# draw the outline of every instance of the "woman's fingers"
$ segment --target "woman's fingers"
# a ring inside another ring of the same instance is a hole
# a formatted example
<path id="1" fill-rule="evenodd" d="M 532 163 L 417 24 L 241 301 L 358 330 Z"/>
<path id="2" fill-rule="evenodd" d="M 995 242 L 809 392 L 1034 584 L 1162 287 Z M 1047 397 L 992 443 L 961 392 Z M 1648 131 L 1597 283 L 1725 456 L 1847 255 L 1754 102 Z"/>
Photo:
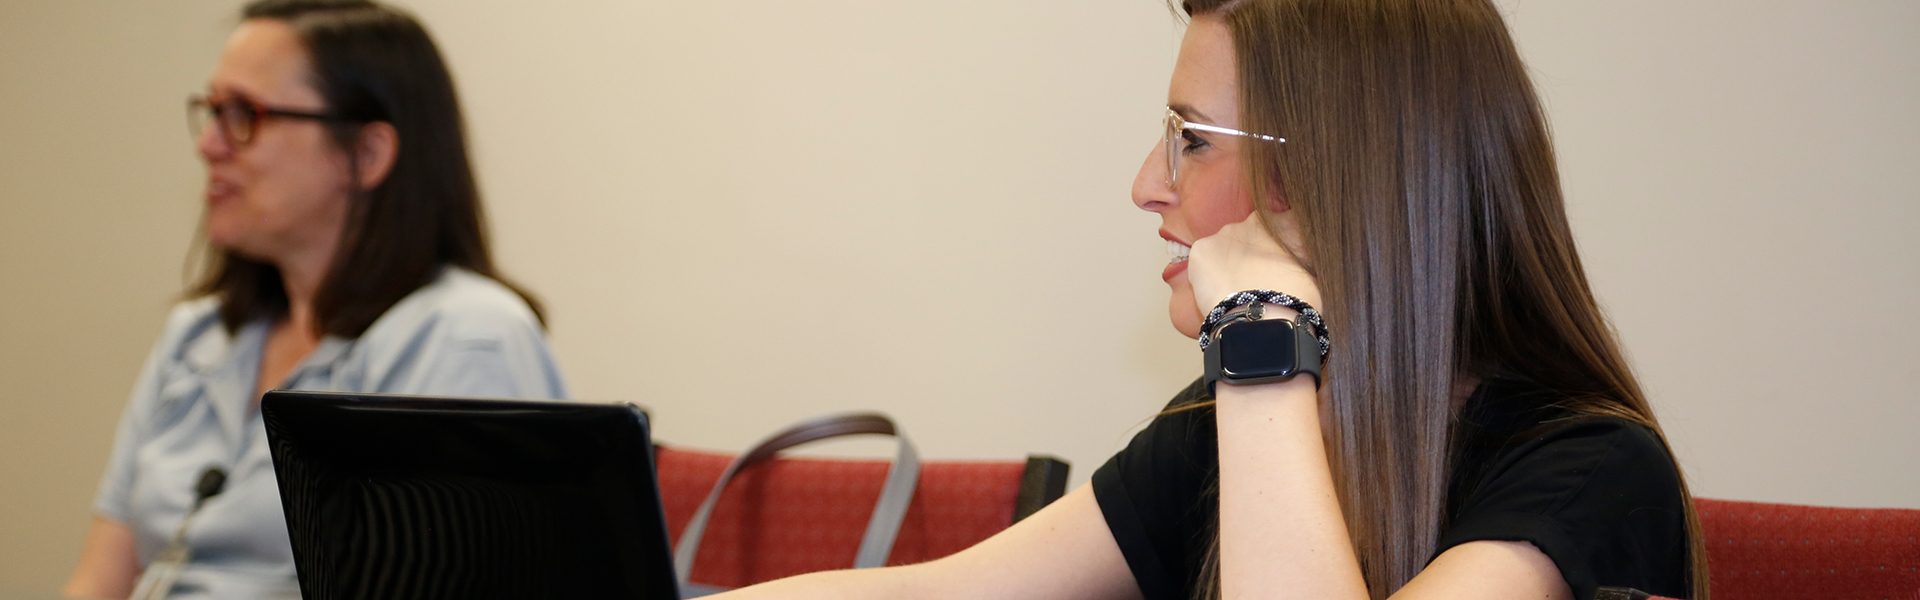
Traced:
<path id="1" fill-rule="evenodd" d="M 1259 213 L 1255 212 L 1243 221 L 1227 225 L 1211 236 L 1198 240 L 1193 244 L 1189 259 L 1188 276 L 1195 295 L 1197 307 L 1203 315 L 1222 299 L 1243 290 L 1266 289 L 1288 293 L 1316 306 L 1319 299 L 1317 285 L 1293 256 L 1284 250 L 1271 234 Z"/>

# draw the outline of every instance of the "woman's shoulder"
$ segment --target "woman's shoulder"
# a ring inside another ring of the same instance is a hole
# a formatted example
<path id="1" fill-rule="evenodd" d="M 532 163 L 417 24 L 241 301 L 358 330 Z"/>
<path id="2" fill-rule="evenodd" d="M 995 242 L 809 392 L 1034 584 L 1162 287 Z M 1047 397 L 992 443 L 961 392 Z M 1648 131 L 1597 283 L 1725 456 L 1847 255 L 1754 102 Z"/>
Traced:
<path id="1" fill-rule="evenodd" d="M 460 267 L 448 266 L 431 282 L 403 298 L 372 324 L 361 339 L 374 342 L 394 338 L 411 340 L 424 331 L 432 331 L 446 336 L 495 338 L 512 335 L 538 334 L 542 329 L 540 321 L 531 308 L 518 294 L 497 280 Z"/>
<path id="2" fill-rule="evenodd" d="M 214 296 L 202 296 L 178 301 L 170 308 L 162 338 L 170 334 L 186 335 L 191 332 L 197 332 L 206 328 L 210 325 L 220 325 L 220 300 Z"/>
<path id="3" fill-rule="evenodd" d="M 1456 430 L 1455 467 L 1450 502 L 1456 512 L 1476 497 L 1526 489 L 1542 498 L 1568 496 L 1592 489 L 1618 490 L 1617 484 L 1628 485 L 1655 496 L 1677 496 L 1680 492 L 1678 469 L 1664 440 L 1647 422 L 1610 411 L 1595 409 L 1594 404 L 1523 379 L 1489 380 L 1461 412 Z"/>
<path id="4" fill-rule="evenodd" d="M 1506 443 L 1506 450 L 1495 457 L 1495 466 L 1544 463 L 1551 465 L 1590 465 L 1594 469 L 1611 466 L 1623 473 L 1638 473 L 1651 483 L 1654 473 L 1675 471 L 1672 457 L 1661 437 L 1646 424 L 1616 415 L 1571 413 L 1566 417 L 1543 423 Z"/>
<path id="5" fill-rule="evenodd" d="M 171 308 L 161 335 L 156 343 L 156 357 L 182 361 L 197 352 L 223 354 L 226 346 L 231 343 L 231 336 L 224 326 L 220 310 L 221 306 L 218 297 L 204 296 L 178 301 Z M 206 348 L 209 346 L 220 346 L 216 349 Z"/>
<path id="6" fill-rule="evenodd" d="M 1457 455 L 1448 497 L 1449 526 L 1436 552 L 1475 540 L 1526 540 L 1550 556 L 1577 593 L 1601 585 L 1619 585 L 1671 596 L 1684 593 L 1686 493 L 1675 462 L 1664 441 L 1645 421 L 1594 408 L 1578 397 L 1554 392 L 1526 382 L 1509 383 L 1478 395 L 1460 425 L 1475 434 Z"/>
<path id="7" fill-rule="evenodd" d="M 435 281 L 417 291 L 401 304 L 411 300 L 420 308 L 445 317 L 466 317 L 479 319 L 519 321 L 528 324 L 537 324 L 538 320 L 527 302 L 517 293 L 497 280 L 461 267 L 450 266 L 445 268 Z"/>
<path id="8" fill-rule="evenodd" d="M 516 398 L 564 398 L 567 394 L 541 324 L 532 309 L 512 289 L 492 279 L 468 270 L 448 267 L 429 283 L 394 305 L 353 342 L 336 346 L 346 350 L 336 361 L 332 382 L 333 388 L 390 393 Z"/>
<path id="9" fill-rule="evenodd" d="M 1626 417 L 1624 412 L 1604 410 L 1607 403 L 1595 402 L 1545 386 L 1526 377 L 1507 375 L 1486 378 L 1456 415 L 1458 441 L 1469 446 L 1512 447 L 1521 443 L 1575 435 L 1590 435 L 1603 432 L 1658 440 L 1651 429 L 1642 423 Z"/>
<path id="10" fill-rule="evenodd" d="M 217 321 L 219 317 L 220 303 L 218 298 L 214 296 L 202 296 L 182 300 L 173 304 L 169 312 L 168 322 L 169 330 L 176 326 L 209 321 Z"/>

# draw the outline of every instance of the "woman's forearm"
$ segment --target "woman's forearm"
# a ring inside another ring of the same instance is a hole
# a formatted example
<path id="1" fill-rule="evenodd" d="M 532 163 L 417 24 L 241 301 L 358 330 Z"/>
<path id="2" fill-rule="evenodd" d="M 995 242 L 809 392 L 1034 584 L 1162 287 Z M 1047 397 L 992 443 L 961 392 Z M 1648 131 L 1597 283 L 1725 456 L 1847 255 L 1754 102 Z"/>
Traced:
<path id="1" fill-rule="evenodd" d="M 970 600 L 987 597 L 998 600 L 1138 600 L 1142 597 L 1125 559 L 1109 530 L 1090 485 L 1084 485 L 994 536 L 959 553 L 930 562 L 907 566 L 817 573 L 772 582 L 719 596 L 725 600 L 784 599 L 865 599 Z"/>
<path id="2" fill-rule="evenodd" d="M 1282 382 L 1247 386 L 1216 385 L 1216 415 L 1219 438 L 1220 570 L 1225 599 L 1284 597 L 1363 600 L 1368 595 L 1339 505 L 1323 441 L 1314 379 L 1298 377 Z"/>
<path id="3" fill-rule="evenodd" d="M 709 597 L 717 600 L 805 600 L 918 599 L 931 598 L 926 592 L 928 581 L 922 565 L 853 570 L 831 571 L 811 573 L 778 580 Z"/>
<path id="4" fill-rule="evenodd" d="M 71 598 L 127 598 L 142 570 L 136 556 L 134 535 L 128 525 L 100 516 L 95 516 L 87 533 L 81 558 L 69 581 L 62 587 L 62 595 Z"/>

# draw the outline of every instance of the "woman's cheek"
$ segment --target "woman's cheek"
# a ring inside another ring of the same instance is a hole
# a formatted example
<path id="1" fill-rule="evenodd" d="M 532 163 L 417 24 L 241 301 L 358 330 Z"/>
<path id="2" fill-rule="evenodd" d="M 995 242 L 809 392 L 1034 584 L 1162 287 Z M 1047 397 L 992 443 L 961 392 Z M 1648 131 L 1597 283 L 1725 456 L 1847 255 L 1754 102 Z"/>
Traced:
<path id="1" fill-rule="evenodd" d="M 1194 235 L 1196 240 L 1214 235 L 1225 226 L 1242 221 L 1254 212 L 1252 202 L 1246 195 L 1244 187 L 1232 186 L 1232 188 L 1218 191 L 1212 195 L 1215 201 L 1201 206 L 1201 213 L 1194 221 Z"/>

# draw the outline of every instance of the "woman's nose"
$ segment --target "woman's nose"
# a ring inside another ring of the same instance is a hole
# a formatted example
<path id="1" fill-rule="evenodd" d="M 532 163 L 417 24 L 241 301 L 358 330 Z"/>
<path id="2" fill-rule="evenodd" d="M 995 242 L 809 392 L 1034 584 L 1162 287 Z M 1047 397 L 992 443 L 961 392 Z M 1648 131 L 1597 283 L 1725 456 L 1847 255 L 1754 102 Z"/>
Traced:
<path id="1" fill-rule="evenodd" d="M 233 148 L 220 124 L 216 121 L 202 127 L 195 139 L 196 150 L 204 160 L 210 162 L 227 158 L 231 156 Z"/>
<path id="2" fill-rule="evenodd" d="M 1151 212 L 1162 212 L 1178 205 L 1177 195 L 1171 186 L 1167 185 L 1166 161 L 1163 155 L 1165 144 L 1156 143 L 1145 159 L 1132 184 L 1131 193 L 1134 204 L 1143 210 Z"/>

